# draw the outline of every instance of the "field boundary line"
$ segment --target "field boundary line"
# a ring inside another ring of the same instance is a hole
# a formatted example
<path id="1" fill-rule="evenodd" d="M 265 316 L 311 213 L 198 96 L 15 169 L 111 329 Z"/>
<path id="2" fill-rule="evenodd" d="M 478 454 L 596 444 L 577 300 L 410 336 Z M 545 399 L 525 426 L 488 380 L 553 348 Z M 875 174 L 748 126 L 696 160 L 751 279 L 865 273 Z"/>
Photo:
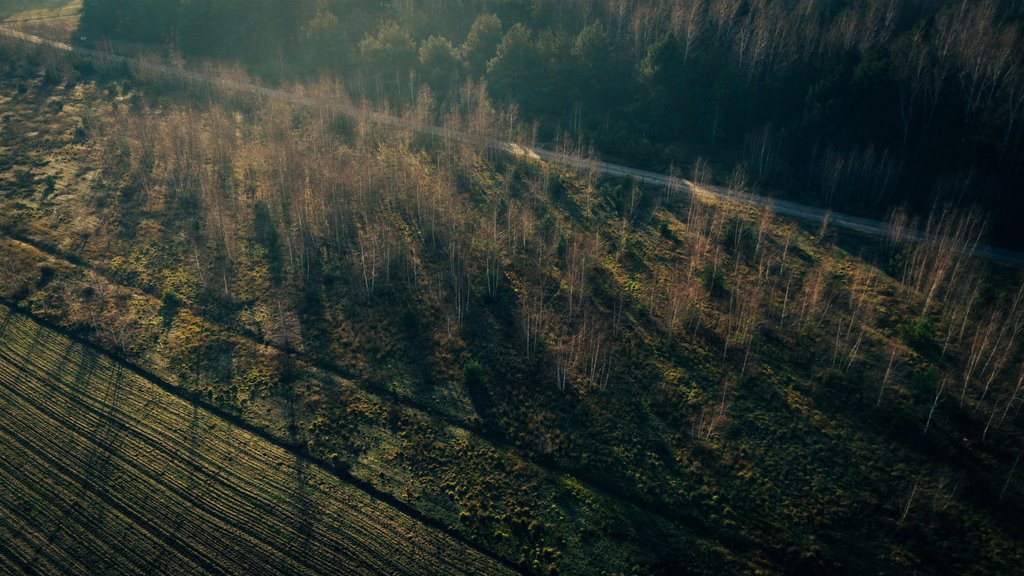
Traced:
<path id="1" fill-rule="evenodd" d="M 65 330 L 19 307 L 3 302 L 3 306 L 12 314 L 17 314 L 94 352 L 172 396 L 196 406 L 211 415 L 268 443 L 273 445 L 335 477 L 418 522 L 439 531 L 445 535 L 496 562 L 513 572 L 523 574 L 523 569 L 510 560 L 478 544 L 439 521 L 427 516 L 409 504 L 342 469 L 332 466 L 327 462 L 310 454 L 298 445 L 283 441 L 268 432 L 217 406 L 204 401 L 194 395 L 185 394 L 181 389 L 146 369 L 108 352 L 95 344 L 77 335 L 71 334 Z"/>

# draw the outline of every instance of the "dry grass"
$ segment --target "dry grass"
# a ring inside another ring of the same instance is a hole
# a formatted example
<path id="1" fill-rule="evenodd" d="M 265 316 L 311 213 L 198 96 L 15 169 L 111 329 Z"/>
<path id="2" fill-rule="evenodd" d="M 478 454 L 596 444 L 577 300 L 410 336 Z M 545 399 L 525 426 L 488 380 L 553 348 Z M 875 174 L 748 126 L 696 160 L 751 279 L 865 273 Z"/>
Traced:
<path id="1" fill-rule="evenodd" d="M 79 13 L 82 6 L 82 0 L 5 0 L 0 6 L 0 19 L 9 20 L 20 20 L 49 18 Z"/>

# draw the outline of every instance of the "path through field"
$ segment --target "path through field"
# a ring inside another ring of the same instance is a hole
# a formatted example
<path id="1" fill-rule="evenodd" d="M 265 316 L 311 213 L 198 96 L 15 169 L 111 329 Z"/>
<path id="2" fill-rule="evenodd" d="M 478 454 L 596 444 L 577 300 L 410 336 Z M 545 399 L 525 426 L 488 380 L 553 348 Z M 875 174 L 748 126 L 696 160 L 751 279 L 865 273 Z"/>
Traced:
<path id="1" fill-rule="evenodd" d="M 0 489 L 0 572 L 54 574 L 168 574 L 172 573 L 265 574 L 504 574 L 510 570 L 482 553 L 380 501 L 315 464 L 166 391 L 117 362 L 0 305 Z"/>

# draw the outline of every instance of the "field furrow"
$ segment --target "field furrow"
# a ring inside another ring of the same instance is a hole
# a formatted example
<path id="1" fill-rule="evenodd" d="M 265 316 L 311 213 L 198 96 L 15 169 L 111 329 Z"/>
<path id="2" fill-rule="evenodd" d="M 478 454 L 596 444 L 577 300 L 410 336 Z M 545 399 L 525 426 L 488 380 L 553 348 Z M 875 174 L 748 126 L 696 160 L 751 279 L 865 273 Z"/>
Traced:
<path id="1" fill-rule="evenodd" d="M 6 447 L 22 457 L 19 469 L 32 476 L 26 486 L 38 486 L 41 491 L 38 502 L 42 506 L 49 506 L 58 501 L 60 510 L 77 512 L 88 510 L 90 514 L 107 516 L 112 527 L 130 531 L 135 536 L 144 536 L 143 540 L 156 540 L 177 549 L 187 550 L 181 543 L 165 532 L 159 530 L 160 521 L 151 522 L 146 518 L 134 513 L 125 500 L 128 495 L 121 490 L 127 487 L 114 477 L 104 486 L 96 487 L 87 474 L 75 476 L 72 471 L 86 469 L 89 465 L 90 451 L 66 452 L 53 442 L 48 442 L 43 434 L 62 431 L 44 415 L 23 410 L 21 414 L 11 411 L 2 412 L 7 428 L 0 437 Z M 77 556 L 93 559 L 102 557 L 91 550 L 74 550 Z M 61 513 L 55 522 L 57 526 L 74 519 L 75 515 Z M 138 499 L 146 499 L 150 505 L 148 512 L 153 513 L 152 504 L 157 500 L 144 493 L 138 493 Z M 75 531 L 85 534 L 96 533 L 96 526 L 85 525 Z M 5 405 L 13 405 L 12 398 L 4 393 L 0 399 Z M 208 560 L 201 560 L 197 564 L 205 564 L 208 570 L 214 567 Z M 52 457 L 51 453 L 64 456 Z"/>
<path id="2" fill-rule="evenodd" d="M 110 359 L 5 308 L 0 311 L 0 450 L 8 466 L 0 472 L 0 494 L 18 494 L 19 501 L 0 501 L 0 564 L 16 572 L 145 574 L 174 572 L 273 574 L 505 573 L 507 569 L 479 552 L 373 498 L 311 462 L 171 394 Z"/>
<path id="3" fill-rule="evenodd" d="M 195 536 L 209 541 L 206 548 L 214 552 L 227 544 L 222 539 L 231 533 L 242 538 L 246 545 L 263 552 L 262 556 L 273 557 L 277 554 L 260 540 L 256 534 L 250 534 L 244 518 L 235 513 L 235 507 L 245 507 L 246 501 L 227 490 L 216 491 L 207 486 L 190 486 L 188 477 L 165 476 L 160 469 L 144 467 L 151 462 L 156 465 L 175 456 L 174 449 L 164 448 L 156 458 L 140 458 L 133 455 L 142 453 L 147 445 L 159 445 L 160 437 L 154 432 L 147 434 L 134 427 L 102 430 L 105 414 L 84 399 L 58 407 L 56 413 L 41 409 L 22 425 L 27 428 L 36 422 L 49 421 L 54 428 L 39 430 L 40 434 L 55 433 L 59 431 L 55 415 L 62 409 L 78 415 L 81 425 L 68 421 L 65 425 L 70 435 L 79 438 L 81 444 L 89 446 L 85 452 L 91 457 L 77 463 L 86 473 L 84 481 L 88 483 L 90 490 L 99 491 L 105 486 L 116 486 L 123 483 L 146 485 L 145 502 L 128 501 L 125 506 L 146 505 L 156 501 L 169 503 L 162 510 L 152 510 L 157 515 L 189 507 L 208 524 L 217 525 L 220 530 L 208 534 L 200 533 Z M 197 493 L 218 504 L 217 510 L 210 510 L 201 503 L 191 504 L 190 496 Z M 191 467 L 202 467 L 203 463 L 183 452 L 182 462 Z M 26 405 L 43 406 L 47 399 L 39 397 L 22 398 Z M 285 529 L 283 525 L 270 519 L 265 527 L 269 530 Z M 288 566 L 288 560 L 280 557 L 281 566 L 295 570 L 299 566 Z M 269 512 L 269 506 L 260 506 L 258 512 Z M 72 401 L 75 397 L 57 397 Z M 160 492 L 161 498 L 152 497 Z M 239 566 L 246 569 L 251 566 Z"/>

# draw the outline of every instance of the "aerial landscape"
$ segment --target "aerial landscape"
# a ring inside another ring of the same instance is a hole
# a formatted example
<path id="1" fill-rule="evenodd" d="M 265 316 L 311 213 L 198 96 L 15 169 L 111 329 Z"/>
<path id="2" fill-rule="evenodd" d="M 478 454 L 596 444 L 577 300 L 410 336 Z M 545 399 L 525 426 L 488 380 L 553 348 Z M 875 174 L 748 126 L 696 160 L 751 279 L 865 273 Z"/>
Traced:
<path id="1" fill-rule="evenodd" d="M 534 575 L 831 574 L 1024 575 L 1024 1 L 994 0 L 0 0 L 0 574 L 523 574 Z"/>

